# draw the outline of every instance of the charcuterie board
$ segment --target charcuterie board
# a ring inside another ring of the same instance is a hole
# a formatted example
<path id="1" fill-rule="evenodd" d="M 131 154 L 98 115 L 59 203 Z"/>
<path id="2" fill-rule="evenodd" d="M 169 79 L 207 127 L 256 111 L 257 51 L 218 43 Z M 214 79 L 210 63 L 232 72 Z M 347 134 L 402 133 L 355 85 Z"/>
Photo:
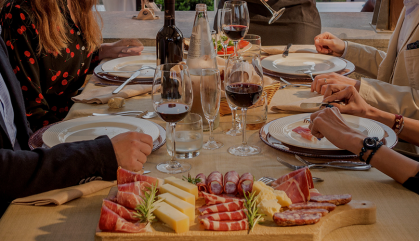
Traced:
<path id="1" fill-rule="evenodd" d="M 278 240 L 283 238 L 292 241 L 320 241 L 329 233 L 336 229 L 353 225 L 367 225 L 376 223 L 376 207 L 374 203 L 367 201 L 360 201 L 354 200 L 345 205 L 339 206 L 333 211 L 322 218 L 318 223 L 311 225 L 288 227 L 279 227 L 273 222 L 267 221 L 256 226 L 250 234 L 246 231 L 207 231 L 195 220 L 190 226 L 190 231 L 185 233 L 178 234 L 161 222 L 156 222 L 152 223 L 152 232 L 140 233 L 128 233 L 102 232 L 98 229 L 95 236 L 95 240 L 99 241 L 124 240 L 144 240 L 151 241 L 174 240 L 178 241 L 201 240 L 211 241 L 230 240 L 246 241 L 247 240 L 267 240 L 271 238 Z M 116 196 L 117 191 L 117 187 L 113 187 L 110 191 L 108 198 Z M 196 201 L 196 206 L 201 207 L 204 203 L 204 199 Z M 198 217 L 198 210 L 196 214 Z"/>

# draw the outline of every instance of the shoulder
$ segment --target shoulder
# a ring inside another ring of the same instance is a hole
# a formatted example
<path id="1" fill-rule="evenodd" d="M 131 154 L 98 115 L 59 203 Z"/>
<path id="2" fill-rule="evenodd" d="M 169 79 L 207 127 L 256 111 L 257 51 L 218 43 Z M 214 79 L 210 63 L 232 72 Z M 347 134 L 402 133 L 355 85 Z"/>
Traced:
<path id="1" fill-rule="evenodd" d="M 22 23 L 26 25 L 30 25 L 33 23 L 32 18 L 32 8 L 30 4 L 27 0 L 7 0 L 5 3 L 3 8 L 0 14 L 1 24 L 3 27 L 3 29 L 8 28 L 21 27 Z"/>

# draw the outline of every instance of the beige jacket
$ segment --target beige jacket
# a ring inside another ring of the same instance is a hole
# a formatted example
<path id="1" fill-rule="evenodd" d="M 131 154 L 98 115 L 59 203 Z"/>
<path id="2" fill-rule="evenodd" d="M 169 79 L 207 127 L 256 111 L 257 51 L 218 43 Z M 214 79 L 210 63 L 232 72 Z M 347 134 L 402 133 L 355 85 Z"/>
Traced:
<path id="1" fill-rule="evenodd" d="M 357 67 L 357 71 L 372 78 L 362 78 L 359 94 L 371 105 L 377 108 L 391 113 L 398 114 L 415 119 L 419 120 L 419 49 L 407 50 L 407 44 L 415 42 L 419 40 L 419 31 L 418 10 L 417 13 L 417 21 L 413 21 L 410 26 L 409 34 L 405 39 L 404 43 L 401 49 L 397 49 L 399 35 L 405 15 L 405 7 L 402 11 L 393 34 L 390 40 L 387 53 L 380 51 L 375 48 L 354 43 L 348 42 L 347 52 L 345 58 L 354 63 Z"/>

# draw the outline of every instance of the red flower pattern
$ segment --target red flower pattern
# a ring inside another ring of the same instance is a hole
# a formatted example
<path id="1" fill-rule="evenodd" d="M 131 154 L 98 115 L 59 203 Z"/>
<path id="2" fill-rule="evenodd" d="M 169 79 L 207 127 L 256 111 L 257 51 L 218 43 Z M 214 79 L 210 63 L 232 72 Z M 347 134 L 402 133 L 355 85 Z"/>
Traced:
<path id="1" fill-rule="evenodd" d="M 26 57 L 30 57 L 31 55 L 29 51 L 25 51 L 24 54 Z"/>

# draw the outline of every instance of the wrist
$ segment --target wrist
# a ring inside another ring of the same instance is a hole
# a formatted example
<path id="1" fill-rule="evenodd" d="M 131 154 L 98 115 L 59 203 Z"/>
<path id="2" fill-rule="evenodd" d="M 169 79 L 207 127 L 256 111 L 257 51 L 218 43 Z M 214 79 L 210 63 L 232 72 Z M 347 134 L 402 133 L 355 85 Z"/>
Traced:
<path id="1" fill-rule="evenodd" d="M 111 44 L 107 43 L 102 43 L 100 47 L 98 52 L 99 52 L 98 56 L 100 61 L 101 60 L 103 59 L 113 57 L 108 55 L 110 54 L 107 53 L 109 53 L 108 49 L 109 49 Z"/>
<path id="2" fill-rule="evenodd" d="M 390 127 L 391 129 L 394 124 L 395 115 L 378 109 L 369 105 L 368 109 L 366 112 L 365 118 L 372 119 L 382 123 Z"/>
<path id="3" fill-rule="evenodd" d="M 363 147 L 363 141 L 367 137 L 361 134 L 355 134 L 357 135 L 352 135 L 349 140 L 348 150 L 353 153 L 357 155 L 359 154 Z"/>

